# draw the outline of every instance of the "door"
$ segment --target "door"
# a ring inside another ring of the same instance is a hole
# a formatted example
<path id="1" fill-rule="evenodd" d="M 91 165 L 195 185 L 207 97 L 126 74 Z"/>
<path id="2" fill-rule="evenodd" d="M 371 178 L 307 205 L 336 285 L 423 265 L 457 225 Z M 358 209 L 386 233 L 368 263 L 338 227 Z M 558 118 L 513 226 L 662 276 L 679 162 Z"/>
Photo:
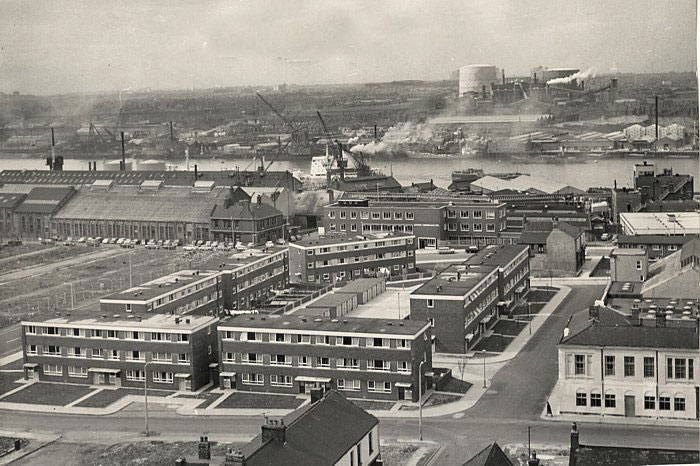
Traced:
<path id="1" fill-rule="evenodd" d="M 180 379 L 179 384 L 179 391 L 188 391 L 187 382 L 185 379 Z"/>
<path id="2" fill-rule="evenodd" d="M 630 395 L 625 395 L 624 399 L 625 403 L 625 417 L 634 417 L 635 415 L 635 397 Z"/>
<path id="3" fill-rule="evenodd" d="M 34 369 L 32 368 L 28 368 L 27 371 L 27 379 L 29 380 L 33 380 L 34 378 Z"/>
<path id="4" fill-rule="evenodd" d="M 231 389 L 231 378 L 229 377 L 223 377 L 222 380 L 224 389 Z"/>
<path id="5" fill-rule="evenodd" d="M 405 388 L 403 387 L 398 387 L 398 399 L 400 400 L 404 400 L 405 398 Z"/>
<path id="6" fill-rule="evenodd" d="M 299 385 L 299 393 L 302 393 L 300 394 L 306 393 L 305 386 L 305 382 L 300 382 Z"/>

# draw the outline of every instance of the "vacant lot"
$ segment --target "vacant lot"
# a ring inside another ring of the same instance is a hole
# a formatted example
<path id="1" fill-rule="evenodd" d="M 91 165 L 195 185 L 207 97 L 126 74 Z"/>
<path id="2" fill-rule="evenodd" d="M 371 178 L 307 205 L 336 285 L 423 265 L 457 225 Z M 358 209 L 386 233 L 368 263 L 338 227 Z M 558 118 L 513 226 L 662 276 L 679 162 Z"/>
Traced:
<path id="1" fill-rule="evenodd" d="M 550 301 L 554 295 L 556 295 L 558 289 L 555 289 L 547 287 L 531 289 L 526 298 L 527 301 L 532 303 L 543 302 L 545 303 Z"/>
<path id="2" fill-rule="evenodd" d="M 92 252 L 95 250 L 89 248 L 77 247 L 47 246 L 39 246 L 42 248 L 31 254 L 24 254 L 10 257 L 5 259 L 0 262 L 0 266 L 4 272 L 8 272 L 19 269 L 30 267 L 41 264 L 46 264 Z"/>
<path id="3" fill-rule="evenodd" d="M 0 250 L 0 264 L 4 262 L 4 259 L 38 251 L 45 250 L 54 246 L 47 246 L 37 243 L 25 243 L 18 246 L 6 246 L 3 244 L 4 247 Z"/>
<path id="4" fill-rule="evenodd" d="M 253 393 L 235 392 L 220 404 L 213 409 L 224 408 L 247 408 L 280 409 L 294 409 L 303 403 L 303 399 L 297 398 L 292 396 L 276 395 L 272 395 Z"/>
<path id="5" fill-rule="evenodd" d="M 86 395 L 92 391 L 91 387 L 85 386 L 44 383 L 36 383 L 1 400 L 3 402 L 24 403 L 63 406 L 72 402 Z"/>

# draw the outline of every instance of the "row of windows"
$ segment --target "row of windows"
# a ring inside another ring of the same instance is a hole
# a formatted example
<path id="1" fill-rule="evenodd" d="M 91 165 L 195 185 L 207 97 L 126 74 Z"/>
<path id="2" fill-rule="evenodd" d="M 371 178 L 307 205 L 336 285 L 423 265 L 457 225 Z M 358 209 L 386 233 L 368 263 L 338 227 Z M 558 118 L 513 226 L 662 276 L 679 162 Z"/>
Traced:
<path id="1" fill-rule="evenodd" d="M 462 223 L 458 224 L 454 223 L 447 223 L 447 231 L 457 231 L 459 225 L 459 231 L 466 232 L 470 231 L 470 227 L 468 223 Z M 479 223 L 472 223 L 472 231 L 477 232 L 483 232 L 483 224 Z M 495 224 L 491 223 L 486 223 L 486 232 L 495 232 L 496 228 Z"/>
<path id="2" fill-rule="evenodd" d="M 694 359 L 690 358 L 676 358 L 668 357 L 666 360 L 666 379 L 685 380 L 694 380 Z M 570 367 L 567 368 L 567 374 L 578 376 L 591 376 L 592 355 L 576 354 L 573 357 L 573 375 Z M 623 356 L 623 377 L 635 377 L 637 373 L 636 361 L 634 356 Z M 656 371 L 656 362 L 654 357 L 643 357 L 642 374 L 644 378 L 651 378 L 655 377 Z M 616 356 L 612 355 L 604 355 L 604 376 L 609 377 L 616 376 L 617 368 Z M 569 360 L 572 355 L 567 355 L 567 365 L 571 363 Z"/>
<path id="3" fill-rule="evenodd" d="M 252 331 L 245 332 L 231 331 L 220 331 L 223 340 L 277 343 L 292 343 L 324 345 L 349 346 L 359 346 L 389 348 L 404 349 L 411 349 L 411 339 L 393 338 L 369 338 L 344 335 L 320 335 L 298 334 Z"/>
<path id="4" fill-rule="evenodd" d="M 360 360 L 355 358 L 339 358 L 304 356 L 294 356 L 281 354 L 241 353 L 224 352 L 221 357 L 224 363 L 237 363 L 253 365 L 271 365 L 303 367 L 311 367 L 319 369 L 360 370 L 407 373 L 411 373 L 411 366 L 409 361 L 393 361 L 377 359 Z M 396 366 L 396 370 L 392 370 L 392 366 Z"/>
<path id="5" fill-rule="evenodd" d="M 29 356 L 62 356 L 74 358 L 85 358 L 115 360 L 120 360 L 123 353 L 125 361 L 138 361 L 145 362 L 149 353 L 145 351 L 133 350 L 122 351 L 118 350 L 107 350 L 103 348 L 96 348 L 68 347 L 64 355 L 60 346 L 48 345 L 41 347 L 42 352 L 39 352 L 39 346 L 31 344 L 26 346 L 26 354 Z M 157 362 L 174 363 L 172 353 L 166 352 L 151 352 L 151 361 Z M 176 362 L 179 364 L 189 364 L 191 360 L 189 353 L 178 353 Z M 211 354 L 211 344 L 208 347 L 208 353 Z"/>
<path id="6" fill-rule="evenodd" d="M 152 381 L 158 383 L 173 383 L 173 372 L 155 371 L 152 374 Z M 67 366 L 68 377 L 84 378 L 88 377 L 88 367 L 72 366 Z M 51 364 L 43 364 L 43 371 L 44 375 L 53 376 L 63 376 L 63 366 Z M 141 370 L 126 370 L 126 380 L 131 381 L 145 381 L 145 372 Z"/>
<path id="7" fill-rule="evenodd" d="M 659 396 L 658 401 L 658 409 L 662 411 L 670 411 L 672 406 L 674 411 L 686 411 L 686 402 L 685 397 L 679 395 L 672 398 L 668 396 Z M 579 407 L 587 407 L 590 400 L 590 407 L 601 407 L 601 393 L 590 393 L 590 399 L 588 394 L 584 392 L 577 392 L 575 396 L 575 404 Z M 644 395 L 644 410 L 656 410 L 656 397 L 653 395 Z M 604 403 L 604 408 L 617 408 L 616 394 L 605 394 Z M 673 406 L 671 402 L 673 399 Z"/>
<path id="8" fill-rule="evenodd" d="M 353 271 L 347 271 L 348 278 L 351 274 L 357 277 L 363 275 L 370 276 L 374 276 L 374 268 L 371 270 L 367 268 L 362 269 L 357 269 Z M 310 274 L 306 277 L 309 282 L 312 282 L 317 279 L 319 280 L 325 280 L 327 281 L 331 279 L 331 273 L 324 273 L 322 274 L 316 274 L 318 275 Z M 396 272 L 407 269 L 412 271 L 414 268 L 414 264 L 415 263 L 411 262 L 407 264 L 394 264 L 392 270 Z M 341 280 L 346 277 L 346 271 L 342 271 L 338 271 L 338 276 Z M 385 268 L 389 269 L 389 265 Z"/>
<path id="9" fill-rule="evenodd" d="M 367 219 L 371 218 L 377 220 L 381 219 L 388 220 L 392 220 L 392 212 L 388 211 L 379 212 L 375 211 L 371 212 L 367 211 L 360 212 L 360 219 Z M 393 220 L 414 220 L 414 212 L 408 211 L 393 211 Z M 343 219 L 348 218 L 347 212 L 341 209 L 337 214 L 338 218 Z M 358 215 L 357 211 L 349 211 L 349 219 L 357 219 Z M 330 219 L 336 219 L 336 211 L 329 210 L 328 215 Z"/>
<path id="10" fill-rule="evenodd" d="M 41 335 L 90 338 L 129 339 L 146 341 L 148 332 L 128 331 L 122 331 L 106 329 L 89 329 L 67 328 L 63 329 L 56 327 L 38 327 L 34 325 L 24 325 L 25 334 L 30 335 L 38 335 L 37 330 L 41 330 Z M 160 332 L 150 332 L 150 341 L 185 342 L 189 341 L 189 334 Z M 208 333 L 211 333 L 211 326 L 209 326 Z"/>
<path id="11" fill-rule="evenodd" d="M 383 381 L 367 380 L 366 387 L 368 392 L 383 393 L 392 393 L 392 383 L 388 381 Z M 347 391 L 361 391 L 362 380 L 354 379 L 336 379 L 336 386 L 338 390 Z M 293 387 L 293 380 L 291 376 L 285 375 L 270 374 L 268 377 L 271 386 L 284 387 L 290 388 Z M 241 383 L 245 385 L 255 385 L 262 386 L 265 382 L 265 374 L 243 373 L 241 379 Z"/>

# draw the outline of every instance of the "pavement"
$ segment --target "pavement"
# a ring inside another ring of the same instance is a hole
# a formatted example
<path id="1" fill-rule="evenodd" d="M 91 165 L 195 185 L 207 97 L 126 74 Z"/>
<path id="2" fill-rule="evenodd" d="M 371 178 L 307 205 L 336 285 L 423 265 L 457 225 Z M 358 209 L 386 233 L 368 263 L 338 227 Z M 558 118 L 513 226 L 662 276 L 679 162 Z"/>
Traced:
<path id="1" fill-rule="evenodd" d="M 11 326 L 0 329 L 0 360 L 4 357 L 16 353 L 21 347 L 21 329 L 18 323 Z M 5 363 L 0 362 L 0 366 L 13 361 L 11 360 Z M 20 355 L 21 357 L 21 350 Z"/>

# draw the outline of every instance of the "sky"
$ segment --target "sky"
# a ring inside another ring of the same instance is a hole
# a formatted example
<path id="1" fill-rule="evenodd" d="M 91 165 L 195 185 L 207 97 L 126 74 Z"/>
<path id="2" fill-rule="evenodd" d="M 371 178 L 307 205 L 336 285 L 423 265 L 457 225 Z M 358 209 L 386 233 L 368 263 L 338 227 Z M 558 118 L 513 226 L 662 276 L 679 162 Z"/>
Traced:
<path id="1" fill-rule="evenodd" d="M 445 79 L 461 65 L 487 63 L 505 69 L 507 75 L 526 74 L 534 66 L 594 68 L 601 73 L 614 72 L 691 71 L 696 69 L 696 0 L 445 0 L 427 1 L 405 0 L 370 1 L 296 0 L 187 1 L 183 0 L 112 1 L 56 0 L 0 0 L 0 92 L 48 94 L 152 88 L 157 89 L 203 88 L 221 86 L 374 82 L 414 79 Z"/>

